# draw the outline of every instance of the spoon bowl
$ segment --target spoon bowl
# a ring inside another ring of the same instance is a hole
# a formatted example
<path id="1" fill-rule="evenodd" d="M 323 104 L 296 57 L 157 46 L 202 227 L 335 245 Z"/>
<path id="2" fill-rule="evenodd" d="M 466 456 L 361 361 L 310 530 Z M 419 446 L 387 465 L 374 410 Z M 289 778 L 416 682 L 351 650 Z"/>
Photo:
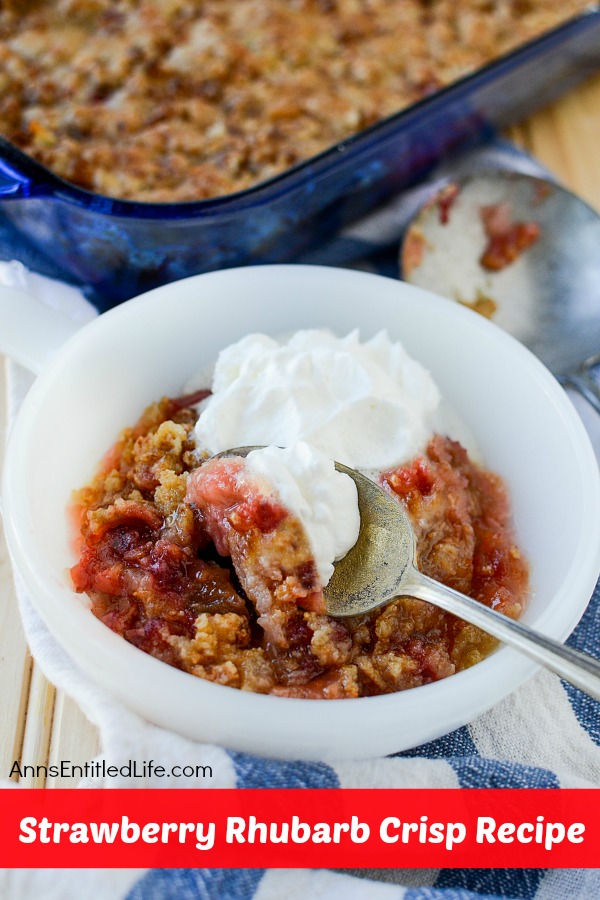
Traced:
<path id="1" fill-rule="evenodd" d="M 407 515 L 402 505 L 387 493 L 376 483 L 355 470 L 336 462 L 336 469 L 352 478 L 356 485 L 361 525 L 357 542 L 343 558 L 334 563 L 334 572 L 324 591 L 327 614 L 336 617 L 344 617 L 363 614 L 383 605 L 402 593 L 407 574 L 416 566 L 416 541 Z"/>
<path id="2" fill-rule="evenodd" d="M 580 198 L 553 182 L 516 172 L 492 171 L 463 176 L 446 184 L 418 213 L 406 231 L 401 252 L 402 277 L 411 283 L 459 301 L 482 311 L 536 354 L 560 381 L 577 389 L 600 411 L 600 392 L 592 377 L 595 367 L 600 367 L 600 216 Z M 511 224 L 534 225 L 539 231 L 537 239 L 511 262 L 498 270 L 491 270 L 481 263 L 488 241 L 484 226 L 485 211 L 501 208 Z"/>

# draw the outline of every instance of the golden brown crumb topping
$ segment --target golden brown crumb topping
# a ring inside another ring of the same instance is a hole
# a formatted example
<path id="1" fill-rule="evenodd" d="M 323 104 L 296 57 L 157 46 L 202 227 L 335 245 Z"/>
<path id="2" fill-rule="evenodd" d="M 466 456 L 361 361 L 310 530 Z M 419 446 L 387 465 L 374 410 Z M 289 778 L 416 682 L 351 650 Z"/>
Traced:
<path id="1" fill-rule="evenodd" d="M 0 13 L 0 133 L 59 175 L 80 186 L 108 196 L 154 202 L 199 200 L 244 189 L 276 174 L 418 100 L 585 9 L 588 0 L 567 0 L 551 5 L 545 0 L 266 0 L 36 0 L 3 3 Z"/>
<path id="2" fill-rule="evenodd" d="M 159 659 L 199 677 L 231 687 L 280 696 L 325 699 L 365 696 L 404 690 L 444 678 L 480 661 L 495 647 L 495 641 L 481 631 L 423 601 L 404 596 L 367 615 L 337 621 L 322 613 L 321 589 L 310 548 L 299 523 L 274 496 L 243 488 L 242 459 L 213 459 L 198 466 L 190 436 L 196 413 L 166 399 L 148 409 L 136 427 L 127 429 L 106 459 L 96 479 L 76 494 L 81 558 L 71 572 L 75 588 L 90 595 L 93 614 L 128 641 Z M 460 444 L 436 435 L 422 456 L 382 477 L 382 483 L 405 505 L 415 528 L 420 570 L 515 619 L 520 615 L 528 590 L 528 568 L 515 543 L 506 492 L 499 477 L 473 464 Z"/>

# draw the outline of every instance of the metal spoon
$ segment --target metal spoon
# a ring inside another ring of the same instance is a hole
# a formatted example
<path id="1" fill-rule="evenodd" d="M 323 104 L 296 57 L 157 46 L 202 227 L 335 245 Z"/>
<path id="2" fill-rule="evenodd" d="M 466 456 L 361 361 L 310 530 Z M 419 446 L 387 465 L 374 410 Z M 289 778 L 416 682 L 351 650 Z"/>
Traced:
<path id="1" fill-rule="evenodd" d="M 600 661 L 568 647 L 539 633 L 520 622 L 510 619 L 473 599 L 430 578 L 418 571 L 415 538 L 409 519 L 401 504 L 370 479 L 354 470 L 336 462 L 337 470 L 350 476 L 356 483 L 361 521 L 361 527 L 357 543 L 335 566 L 333 575 L 324 592 L 327 614 L 338 618 L 361 614 L 377 608 L 402 595 L 419 598 L 461 618 L 523 653 L 595 698 L 600 700 Z"/>
<path id="2" fill-rule="evenodd" d="M 493 170 L 448 181 L 439 193 L 420 210 L 405 233 L 401 254 L 402 277 L 412 283 L 487 311 L 496 323 L 511 333 L 537 355 L 561 382 L 576 389 L 600 412 L 600 386 L 593 376 L 600 374 L 600 216 L 578 197 L 554 183 L 524 174 Z M 500 271 L 487 271 L 479 261 L 487 242 L 482 219 L 482 208 L 505 204 L 513 223 L 538 223 L 540 237 L 514 261 Z M 454 199 L 448 188 L 455 183 L 458 191 Z"/>
<path id="3" fill-rule="evenodd" d="M 352 478 L 357 488 L 361 526 L 357 542 L 342 559 L 334 563 L 334 574 L 323 591 L 327 614 L 333 617 L 345 617 L 363 614 L 380 607 L 402 595 L 415 597 L 429 602 L 463 619 L 523 653 L 595 698 L 600 700 L 600 661 L 572 649 L 532 629 L 493 610 L 471 598 L 418 572 L 415 537 L 409 519 L 400 502 L 388 494 L 377 484 L 358 471 L 336 462 L 336 469 Z M 245 457 L 260 446 L 244 446 L 217 453 L 216 457 Z"/>

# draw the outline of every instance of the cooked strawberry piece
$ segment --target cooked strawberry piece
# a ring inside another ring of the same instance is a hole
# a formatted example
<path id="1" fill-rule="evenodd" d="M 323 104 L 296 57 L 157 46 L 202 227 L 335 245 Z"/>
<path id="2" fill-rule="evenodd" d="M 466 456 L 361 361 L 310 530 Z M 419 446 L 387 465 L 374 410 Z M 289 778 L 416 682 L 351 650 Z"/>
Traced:
<path id="1" fill-rule="evenodd" d="M 288 647 L 287 624 L 299 608 L 315 612 L 325 612 L 323 590 L 306 533 L 299 519 L 283 507 L 272 489 L 254 476 L 244 459 L 236 457 L 210 460 L 193 472 L 189 478 L 187 498 L 200 509 L 204 525 L 220 554 L 231 557 L 235 570 L 246 593 L 255 606 L 267 640 L 280 647 Z"/>

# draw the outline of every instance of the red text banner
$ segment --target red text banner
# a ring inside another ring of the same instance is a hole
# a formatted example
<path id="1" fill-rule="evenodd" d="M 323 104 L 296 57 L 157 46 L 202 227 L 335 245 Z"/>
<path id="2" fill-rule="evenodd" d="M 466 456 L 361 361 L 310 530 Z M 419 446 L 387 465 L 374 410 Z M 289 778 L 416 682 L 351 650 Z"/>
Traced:
<path id="1" fill-rule="evenodd" d="M 600 856 L 600 815 L 597 790 L 416 790 L 307 789 L 95 790 L 22 790 L 17 788 L 0 790 L 0 866 L 5 868 L 46 867 L 165 867 L 438 868 L 597 867 Z"/>

